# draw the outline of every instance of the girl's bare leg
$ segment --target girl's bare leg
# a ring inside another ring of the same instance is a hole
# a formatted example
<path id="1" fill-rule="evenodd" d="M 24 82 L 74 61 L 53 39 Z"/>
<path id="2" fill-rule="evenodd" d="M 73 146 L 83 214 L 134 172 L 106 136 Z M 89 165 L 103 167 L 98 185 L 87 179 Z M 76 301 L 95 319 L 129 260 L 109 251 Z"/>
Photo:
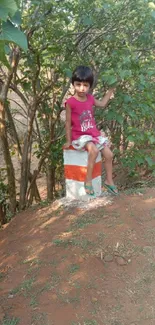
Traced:
<path id="1" fill-rule="evenodd" d="M 98 155 L 99 151 L 93 142 L 88 142 L 85 147 L 88 151 L 88 157 L 87 172 L 85 182 L 85 189 L 87 194 L 94 194 L 94 192 L 92 186 L 92 175 L 95 162 Z"/>
<path id="2" fill-rule="evenodd" d="M 110 149 L 109 147 L 104 147 L 106 148 L 102 149 L 102 154 L 105 159 L 104 166 L 106 173 L 106 178 L 105 183 L 108 185 L 114 185 L 114 183 L 112 177 L 112 164 L 113 154 Z"/>
<path id="3" fill-rule="evenodd" d="M 104 184 L 107 185 L 114 186 L 114 184 L 112 176 L 112 164 L 113 154 L 108 146 L 101 150 L 103 151 L 101 151 L 103 156 L 105 159 L 104 165 L 106 174 L 106 178 Z M 116 187 L 113 192 L 116 194 L 117 192 L 118 194 L 118 191 Z"/>

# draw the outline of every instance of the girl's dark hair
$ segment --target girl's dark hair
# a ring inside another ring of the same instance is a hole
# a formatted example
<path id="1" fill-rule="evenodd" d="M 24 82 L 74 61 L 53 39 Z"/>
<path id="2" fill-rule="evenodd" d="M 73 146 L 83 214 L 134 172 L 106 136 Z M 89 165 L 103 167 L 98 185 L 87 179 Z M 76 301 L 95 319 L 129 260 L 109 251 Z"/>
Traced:
<path id="1" fill-rule="evenodd" d="M 74 85 L 75 80 L 76 81 L 83 82 L 87 82 L 91 85 L 89 86 L 92 87 L 94 80 L 94 76 L 92 71 L 89 67 L 83 66 L 78 66 L 73 72 L 71 80 L 72 84 Z"/>

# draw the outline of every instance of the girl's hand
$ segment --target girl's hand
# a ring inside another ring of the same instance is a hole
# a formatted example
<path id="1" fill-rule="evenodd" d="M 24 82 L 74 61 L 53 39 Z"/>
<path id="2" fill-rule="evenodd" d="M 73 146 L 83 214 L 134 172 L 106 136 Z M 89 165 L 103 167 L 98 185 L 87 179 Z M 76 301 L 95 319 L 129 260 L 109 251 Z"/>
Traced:
<path id="1" fill-rule="evenodd" d="M 109 88 L 110 91 L 115 92 L 116 90 L 116 86 Z"/>
<path id="2" fill-rule="evenodd" d="M 66 149 L 70 147 L 71 146 L 71 142 L 67 141 L 64 145 L 63 147 Z"/>
<path id="3" fill-rule="evenodd" d="M 102 137 L 106 137 L 107 139 L 107 136 L 104 131 L 101 131 L 101 135 Z M 112 145 L 112 144 L 108 138 L 108 143 L 109 141 L 108 145 L 109 149 Z"/>
<path id="4" fill-rule="evenodd" d="M 114 95 L 116 91 L 116 87 L 113 87 L 109 89 L 108 92 L 110 92 L 110 99 L 115 97 L 114 96 Z"/>

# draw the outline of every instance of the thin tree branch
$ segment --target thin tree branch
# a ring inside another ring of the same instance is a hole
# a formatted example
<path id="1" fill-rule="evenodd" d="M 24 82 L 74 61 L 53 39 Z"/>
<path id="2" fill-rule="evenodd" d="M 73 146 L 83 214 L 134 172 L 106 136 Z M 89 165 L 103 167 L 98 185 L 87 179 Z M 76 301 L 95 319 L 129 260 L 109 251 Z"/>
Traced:
<path id="1" fill-rule="evenodd" d="M 26 118 L 27 117 L 27 113 L 23 107 L 24 106 L 22 106 L 15 100 L 11 98 L 7 98 L 10 99 L 8 100 L 14 102 L 16 104 L 22 109 L 26 116 L 25 116 L 22 114 L 20 113 L 22 112 L 17 112 L 20 114 Z"/>
<path id="2" fill-rule="evenodd" d="M 48 152 L 51 145 L 51 144 L 56 142 L 64 137 L 64 135 L 62 136 L 57 137 L 59 138 L 53 139 L 52 140 L 50 139 L 45 148 L 43 152 L 40 160 L 38 164 L 38 169 L 36 170 L 30 185 L 27 193 L 27 201 L 30 193 L 30 191 L 31 189 L 36 180 L 38 175 L 45 160 L 47 156 L 47 152 Z"/>
<path id="3" fill-rule="evenodd" d="M 38 103 L 43 100 L 42 99 L 42 98 L 45 92 L 49 90 L 50 90 L 51 86 L 52 88 L 53 81 L 51 80 L 49 84 L 47 86 L 46 85 L 44 89 L 42 89 L 42 90 L 38 95 L 36 100 L 37 102 Z"/>
<path id="4" fill-rule="evenodd" d="M 10 84 L 9 88 L 13 90 L 21 99 L 25 105 L 27 108 L 28 106 L 28 102 L 24 95 L 22 93 L 17 87 L 16 85 L 12 84 Z"/>
<path id="5" fill-rule="evenodd" d="M 23 122 L 18 119 L 14 117 L 15 122 L 16 121 L 25 127 L 27 127 L 27 125 L 23 123 Z"/>

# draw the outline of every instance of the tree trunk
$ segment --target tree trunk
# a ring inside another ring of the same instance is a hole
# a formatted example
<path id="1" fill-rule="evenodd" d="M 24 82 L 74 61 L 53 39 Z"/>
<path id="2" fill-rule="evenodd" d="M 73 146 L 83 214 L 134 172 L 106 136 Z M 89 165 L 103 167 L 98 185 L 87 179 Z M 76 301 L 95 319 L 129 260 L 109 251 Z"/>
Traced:
<path id="1" fill-rule="evenodd" d="M 54 199 L 55 181 L 55 169 L 52 165 L 51 167 L 51 164 L 47 163 L 46 168 L 47 185 L 47 198 L 50 202 L 51 201 Z"/>
<path id="2" fill-rule="evenodd" d="M 3 148 L 4 157 L 6 165 L 8 182 L 8 188 L 10 204 L 10 210 L 13 215 L 15 214 L 16 208 L 16 191 L 15 176 L 14 169 L 10 154 L 8 141 L 6 132 L 3 132 L 3 135 L 1 135 L 2 146 Z"/>
<path id="3" fill-rule="evenodd" d="M 23 150 L 21 165 L 21 175 L 20 194 L 20 209 L 24 209 L 26 207 L 28 182 L 28 178 L 30 174 L 30 165 L 31 147 L 32 138 L 33 124 L 37 107 L 37 104 L 34 98 L 34 102 L 30 106 L 30 110 L 31 114 L 29 123 L 28 128 L 27 134 L 26 134 L 24 143 Z"/>
<path id="4" fill-rule="evenodd" d="M 14 214 L 16 210 L 16 191 L 15 176 L 14 169 L 11 158 L 9 148 L 5 118 L 5 105 L 8 93 L 8 90 L 15 71 L 16 71 L 19 60 L 19 55 L 20 53 L 19 48 L 14 48 L 12 51 L 12 56 L 11 69 L 7 71 L 7 76 L 4 83 L 3 82 L 2 87 L 0 95 L 0 135 L 2 142 L 4 157 L 6 165 L 7 171 L 8 187 L 9 195 L 10 207 L 10 211 Z"/>
<path id="5" fill-rule="evenodd" d="M 32 205 L 34 199 L 36 202 L 40 202 L 41 200 L 41 199 L 37 186 L 36 181 L 35 181 L 32 186 L 30 190 L 30 193 L 28 197 L 28 206 Z M 37 170 L 34 170 L 33 175 L 31 173 L 29 174 L 29 178 L 30 184 L 31 182 L 35 176 L 37 172 Z"/>
<path id="6" fill-rule="evenodd" d="M 16 142 L 18 151 L 18 153 L 20 156 L 20 158 L 22 154 L 21 147 L 18 135 L 14 121 L 9 107 L 7 103 L 6 108 L 6 113 L 9 124 L 11 129 L 11 133 L 13 137 Z"/>
<path id="7" fill-rule="evenodd" d="M 3 99 L 1 100 L 0 98 L 0 136 L 4 134 L 5 132 L 5 111 Z"/>
<path id="8" fill-rule="evenodd" d="M 12 134 L 17 145 L 17 148 L 19 156 L 22 157 L 22 151 L 18 135 L 14 121 L 12 117 L 12 115 L 9 107 L 7 104 L 6 108 L 6 112 L 7 116 L 11 129 Z M 33 191 L 34 195 L 33 195 L 32 200 L 33 202 L 33 197 L 37 203 L 38 202 L 41 200 L 37 185 L 35 180 L 33 187 Z M 30 168 L 28 168 L 28 181 L 31 183 L 33 176 L 30 171 Z M 30 204 L 30 199 L 29 201 L 29 206 Z M 30 163 L 29 164 L 30 166 Z M 31 195 L 32 197 L 32 194 Z"/>
<path id="9" fill-rule="evenodd" d="M 23 151 L 21 165 L 21 172 L 20 189 L 20 209 L 24 209 L 26 205 L 26 196 L 28 181 L 28 153 L 29 145 L 27 136 L 26 134 L 26 138 L 24 142 L 24 146 Z"/>
<path id="10" fill-rule="evenodd" d="M 0 203 L 0 227 L 7 222 L 6 215 L 5 206 L 4 208 L 3 203 Z"/>
<path id="11" fill-rule="evenodd" d="M 0 117 L 2 122 L 0 125 L 0 135 L 2 143 L 3 152 L 6 166 L 7 171 L 8 187 L 9 196 L 10 206 L 10 210 L 13 215 L 15 214 L 16 208 L 16 191 L 15 176 L 13 164 L 11 159 L 8 141 L 7 134 L 5 119 L 5 107 L 4 105 L 6 93 L 4 95 L 4 91 L 5 89 L 3 89 L 3 90 L 0 102 Z M 4 87 L 5 88 L 5 84 Z"/>

